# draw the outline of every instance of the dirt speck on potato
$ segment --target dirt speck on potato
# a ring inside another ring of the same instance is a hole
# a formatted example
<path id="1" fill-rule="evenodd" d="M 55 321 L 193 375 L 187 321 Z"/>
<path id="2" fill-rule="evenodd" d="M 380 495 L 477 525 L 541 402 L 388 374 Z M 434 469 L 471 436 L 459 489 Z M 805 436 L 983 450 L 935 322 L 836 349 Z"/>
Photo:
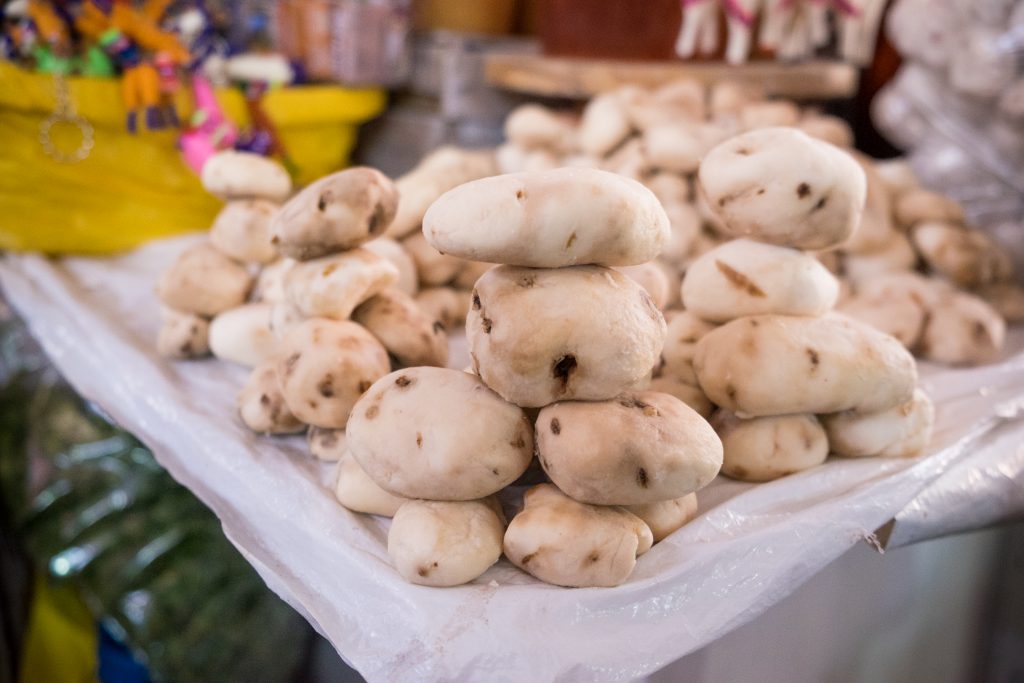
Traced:
<path id="1" fill-rule="evenodd" d="M 648 488 L 649 482 L 647 473 L 645 469 L 641 467 L 637 471 L 636 477 L 637 483 L 641 488 Z"/>
<path id="2" fill-rule="evenodd" d="M 375 418 L 380 413 L 378 405 L 372 405 L 365 411 L 365 417 L 367 420 L 371 420 Z"/>
<path id="3" fill-rule="evenodd" d="M 402 375 L 395 379 L 395 385 L 401 388 L 406 388 L 413 384 L 415 380 L 410 379 L 407 375 Z"/>
<path id="4" fill-rule="evenodd" d="M 560 383 L 563 390 L 567 388 L 572 374 L 577 367 L 577 361 L 575 356 L 571 355 L 565 355 L 558 359 L 554 364 L 552 370 L 553 378 Z"/>
<path id="5" fill-rule="evenodd" d="M 729 283 L 753 297 L 762 298 L 766 296 L 765 292 L 748 277 L 742 273 L 720 260 L 715 260 L 716 267 L 729 282 Z"/>
<path id="6" fill-rule="evenodd" d="M 811 187 L 805 182 L 801 182 L 797 187 L 796 192 L 797 196 L 801 199 L 805 198 L 811 194 Z"/>
<path id="7" fill-rule="evenodd" d="M 550 424 L 550 428 L 551 432 L 555 435 L 559 435 L 561 431 L 560 421 L 556 418 L 552 418 Z"/>

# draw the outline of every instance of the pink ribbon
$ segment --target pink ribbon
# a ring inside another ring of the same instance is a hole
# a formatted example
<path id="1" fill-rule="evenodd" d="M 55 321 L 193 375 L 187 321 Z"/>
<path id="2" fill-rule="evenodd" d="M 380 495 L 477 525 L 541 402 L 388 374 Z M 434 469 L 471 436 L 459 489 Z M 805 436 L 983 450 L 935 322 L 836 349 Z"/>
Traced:
<path id="1" fill-rule="evenodd" d="M 723 6 L 726 14 L 730 17 L 740 22 L 747 27 L 752 27 L 756 18 L 753 13 L 748 11 L 736 0 L 721 0 Z"/>

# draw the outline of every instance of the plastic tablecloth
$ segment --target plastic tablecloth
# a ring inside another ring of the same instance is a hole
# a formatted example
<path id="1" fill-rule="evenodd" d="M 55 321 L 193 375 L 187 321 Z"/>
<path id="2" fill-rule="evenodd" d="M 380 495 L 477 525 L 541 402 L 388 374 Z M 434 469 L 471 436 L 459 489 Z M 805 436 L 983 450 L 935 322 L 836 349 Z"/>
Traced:
<path id="1" fill-rule="evenodd" d="M 163 466 L 218 514 L 227 535 L 275 591 L 313 624 L 351 665 L 371 681 L 471 680 L 633 680 L 658 669 L 761 614 L 859 541 L 882 546 L 875 532 L 885 526 L 890 546 L 986 524 L 1021 513 L 1024 461 L 1024 335 L 1013 333 L 1006 359 L 978 369 L 921 368 L 921 382 L 937 403 L 937 430 L 928 455 L 913 459 L 832 459 L 819 467 L 766 484 L 749 485 L 720 478 L 699 494 L 700 516 L 640 557 L 636 570 L 624 585 L 611 589 L 567 589 L 541 584 L 503 560 L 471 584 L 442 590 L 406 584 L 392 568 L 386 550 L 386 520 L 350 513 L 336 504 L 329 486 L 332 468 L 307 456 L 303 438 L 260 437 L 247 431 L 235 415 L 235 396 L 248 371 L 214 359 L 174 363 L 156 355 L 154 339 L 160 322 L 154 279 L 195 237 L 154 243 L 120 258 L 51 260 L 35 255 L 7 255 L 0 263 L 0 281 L 7 297 L 70 384 L 146 443 Z"/>

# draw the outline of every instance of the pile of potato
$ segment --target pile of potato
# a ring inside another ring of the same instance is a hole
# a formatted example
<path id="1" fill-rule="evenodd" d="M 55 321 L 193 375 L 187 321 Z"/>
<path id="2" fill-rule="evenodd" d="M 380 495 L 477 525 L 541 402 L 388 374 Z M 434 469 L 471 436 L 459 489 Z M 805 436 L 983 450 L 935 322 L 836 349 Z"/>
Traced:
<path id="1" fill-rule="evenodd" d="M 657 261 L 626 272 L 646 286 L 669 318 L 680 305 L 678 282 L 690 263 L 731 236 L 694 185 L 698 165 L 714 146 L 739 133 L 775 126 L 793 127 L 847 150 L 864 170 L 867 181 L 867 204 L 856 230 L 845 242 L 824 246 L 806 245 L 840 280 L 839 310 L 892 334 L 919 357 L 943 363 L 968 364 L 991 362 L 1003 348 L 1006 323 L 1024 320 L 1024 290 L 1014 283 L 1010 259 L 985 233 L 970 228 L 959 204 L 920 187 L 910 168 L 901 162 L 877 162 L 852 150 L 853 136 L 845 121 L 778 100 L 766 101 L 755 91 L 728 81 L 706 88 L 693 81 L 683 80 L 653 91 L 630 85 L 591 99 L 578 119 L 535 104 L 524 105 L 510 115 L 505 126 L 508 142 L 496 151 L 499 170 L 504 173 L 566 166 L 600 168 L 635 178 L 651 189 L 662 202 L 673 226 L 670 241 Z"/>
<path id="2" fill-rule="evenodd" d="M 934 420 L 933 403 L 917 386 L 915 359 L 895 337 L 831 311 L 839 296 L 840 282 L 808 251 L 832 248 L 856 236 L 867 193 L 867 176 L 854 158 L 838 148 L 793 128 L 771 127 L 740 134 L 709 150 L 698 169 L 698 185 L 721 230 L 737 237 L 706 252 L 688 265 L 681 290 L 685 311 L 677 315 L 692 351 L 680 379 L 694 378 L 711 401 L 719 407 L 712 420 L 725 446 L 723 474 L 746 481 L 766 481 L 820 464 L 831 454 L 852 457 L 907 457 L 920 454 L 930 439 Z M 680 360 L 662 372 L 679 373 Z"/>
<path id="3" fill-rule="evenodd" d="M 714 479 L 722 463 L 722 444 L 707 421 L 671 394 L 638 390 L 659 358 L 666 330 L 663 316 L 643 288 L 611 267 L 641 264 L 656 256 L 669 236 L 668 220 L 655 196 L 634 180 L 588 168 L 496 176 L 468 183 L 447 192 L 430 207 L 423 220 L 423 234 L 435 249 L 467 260 L 501 264 L 477 279 L 466 325 L 473 372 L 427 369 L 402 370 L 378 381 L 356 406 L 347 431 L 351 454 L 381 489 L 419 500 L 402 505 L 389 532 L 389 551 L 405 579 L 426 585 L 453 585 L 475 578 L 504 553 L 517 566 L 546 582 L 566 586 L 616 586 L 631 574 L 638 555 L 692 517 L 697 506 L 693 493 Z M 504 531 L 500 508 L 491 497 L 529 469 L 535 455 L 551 482 L 527 490 L 523 507 Z"/>
<path id="4" fill-rule="evenodd" d="M 397 244 L 379 239 L 395 219 L 399 197 L 394 183 L 377 171 L 358 167 L 324 177 L 279 206 L 291 191 L 289 177 L 278 164 L 254 155 L 229 152 L 214 156 L 203 169 L 202 181 L 207 190 L 228 201 L 211 228 L 209 241 L 185 251 L 160 279 L 157 292 L 166 309 L 157 349 L 171 357 L 198 357 L 210 351 L 219 358 L 255 368 L 238 396 L 239 417 L 251 430 L 265 434 L 308 433 L 310 452 L 324 460 L 339 460 L 344 453 L 345 427 L 353 405 L 372 383 L 398 366 L 446 366 L 449 344 L 443 324 L 424 309 L 402 288 L 402 279 L 416 280 L 411 260 Z M 342 463 L 341 496 L 350 482 L 351 463 Z"/>

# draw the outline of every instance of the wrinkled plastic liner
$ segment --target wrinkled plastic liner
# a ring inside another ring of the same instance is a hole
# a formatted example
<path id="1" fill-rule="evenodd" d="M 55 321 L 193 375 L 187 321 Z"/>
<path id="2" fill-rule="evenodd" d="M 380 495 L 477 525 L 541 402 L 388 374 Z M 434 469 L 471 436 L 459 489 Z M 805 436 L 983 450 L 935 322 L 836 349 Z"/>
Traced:
<path id="1" fill-rule="evenodd" d="M 539 583 L 503 560 L 470 585 L 446 590 L 407 585 L 392 568 L 386 550 L 386 521 L 350 513 L 337 504 L 329 487 L 333 467 L 312 460 L 301 437 L 267 438 L 249 433 L 235 416 L 235 396 L 248 371 L 216 360 L 171 362 L 155 354 L 159 314 L 154 288 L 156 277 L 194 237 L 156 243 L 120 258 L 48 260 L 34 255 L 7 256 L 0 265 L 0 278 L 6 294 L 62 373 L 78 390 L 151 447 L 158 461 L 220 516 L 226 534 L 273 588 L 332 642 L 342 656 L 371 681 L 470 680 L 628 680 L 652 672 L 754 618 L 861 540 L 878 543 L 874 532 L 885 524 L 891 544 L 947 533 L 1020 513 L 1024 392 L 1024 353 L 976 370 L 922 367 L 922 383 L 938 404 L 938 425 L 929 456 L 910 460 L 830 460 L 823 466 L 767 484 L 751 485 L 720 479 L 699 494 L 702 515 L 642 556 L 630 580 L 615 589 L 563 589 Z M 1024 338 L 1019 332 L 1010 337 L 1019 354 Z M 892 526 L 891 521 L 905 509 L 913 514 Z"/>

